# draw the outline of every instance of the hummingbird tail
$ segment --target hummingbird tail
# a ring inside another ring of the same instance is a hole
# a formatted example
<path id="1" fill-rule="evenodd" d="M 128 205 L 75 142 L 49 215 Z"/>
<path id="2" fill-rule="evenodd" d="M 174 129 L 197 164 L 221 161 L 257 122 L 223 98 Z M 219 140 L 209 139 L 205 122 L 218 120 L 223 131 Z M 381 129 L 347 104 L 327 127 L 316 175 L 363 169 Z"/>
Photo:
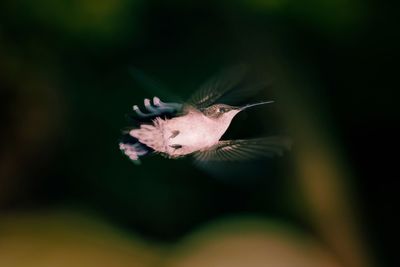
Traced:
<path id="1" fill-rule="evenodd" d="M 173 115 L 180 111 L 181 110 L 183 105 L 179 103 L 168 103 L 162 102 L 159 98 L 155 96 L 152 102 L 148 98 L 144 99 L 144 102 L 145 112 L 144 112 L 140 109 L 138 105 L 133 105 L 133 110 L 135 114 L 136 119 L 142 122 L 148 121 L 152 121 L 155 118 L 161 116 L 168 116 Z"/>
<path id="2" fill-rule="evenodd" d="M 124 134 L 121 139 L 119 143 L 119 149 L 135 163 L 140 164 L 140 160 L 139 157 L 141 157 L 150 153 L 154 150 L 140 142 L 135 138 L 131 136 L 128 134 Z"/>

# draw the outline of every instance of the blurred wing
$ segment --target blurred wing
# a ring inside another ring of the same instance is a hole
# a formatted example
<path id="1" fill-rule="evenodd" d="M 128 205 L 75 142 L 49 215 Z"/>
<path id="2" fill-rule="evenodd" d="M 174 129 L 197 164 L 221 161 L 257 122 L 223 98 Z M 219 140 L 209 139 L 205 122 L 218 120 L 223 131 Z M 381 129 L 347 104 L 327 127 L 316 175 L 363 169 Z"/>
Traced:
<path id="1" fill-rule="evenodd" d="M 245 75 L 245 67 L 242 65 L 231 68 L 223 72 L 219 75 L 213 78 L 206 83 L 197 91 L 189 98 L 188 103 L 198 108 L 205 108 L 210 106 L 216 103 L 221 103 L 222 98 L 232 91 L 238 88 Z"/>
<path id="2" fill-rule="evenodd" d="M 265 138 L 252 139 L 238 140 L 229 140 L 219 141 L 215 146 L 210 149 L 206 151 L 196 152 L 193 155 L 196 161 L 202 162 L 211 161 L 242 161 L 264 156 L 269 157 L 279 156 L 283 154 L 285 150 L 289 150 L 291 146 L 291 142 L 290 139 L 283 137 L 269 137 Z"/>

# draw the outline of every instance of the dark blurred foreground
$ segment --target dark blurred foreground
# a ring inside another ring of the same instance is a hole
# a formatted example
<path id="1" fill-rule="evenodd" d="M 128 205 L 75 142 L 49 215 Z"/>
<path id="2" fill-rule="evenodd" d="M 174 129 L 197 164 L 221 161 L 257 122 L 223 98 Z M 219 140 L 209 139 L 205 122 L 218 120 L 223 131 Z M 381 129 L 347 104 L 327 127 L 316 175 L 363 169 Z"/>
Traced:
<path id="1" fill-rule="evenodd" d="M 394 146 L 397 109 L 394 104 L 395 68 L 391 68 L 398 53 L 399 31 L 394 29 L 397 9 L 382 2 L 317 0 L 288 1 L 272 0 L 183 2 L 104 0 L 58 1 L 42 0 L 31 2 L 17 0 L 0 2 L 0 101 L 2 124 L 0 147 L 0 266 L 318 266 L 395 266 L 396 223 L 395 219 L 396 186 L 393 178 L 395 157 L 386 152 Z M 237 117 L 227 135 L 240 138 L 283 133 L 291 135 L 295 141 L 294 149 L 282 158 L 263 162 L 262 168 L 242 177 L 222 177 L 197 168 L 188 160 L 167 160 L 157 156 L 146 158 L 141 166 L 135 166 L 120 154 L 117 146 L 120 129 L 127 125 L 124 116 L 134 104 L 140 104 L 145 97 L 186 98 L 208 78 L 228 65 L 245 63 L 272 84 L 258 97 L 276 100 L 276 105 L 249 111 Z"/>

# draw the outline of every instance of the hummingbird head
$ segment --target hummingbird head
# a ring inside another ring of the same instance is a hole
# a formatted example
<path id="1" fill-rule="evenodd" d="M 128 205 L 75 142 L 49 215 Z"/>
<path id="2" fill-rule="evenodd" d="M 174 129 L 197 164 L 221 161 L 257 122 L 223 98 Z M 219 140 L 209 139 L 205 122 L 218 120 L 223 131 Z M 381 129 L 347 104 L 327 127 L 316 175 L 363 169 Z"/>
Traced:
<path id="1" fill-rule="evenodd" d="M 234 117 L 236 115 L 240 112 L 250 107 L 266 104 L 273 103 L 273 101 L 265 101 L 267 102 L 262 102 L 236 107 L 238 106 L 232 106 L 225 104 L 215 104 L 209 107 L 202 110 L 203 114 L 206 116 L 211 119 L 218 120 L 218 121 L 230 123 L 231 121 Z"/>

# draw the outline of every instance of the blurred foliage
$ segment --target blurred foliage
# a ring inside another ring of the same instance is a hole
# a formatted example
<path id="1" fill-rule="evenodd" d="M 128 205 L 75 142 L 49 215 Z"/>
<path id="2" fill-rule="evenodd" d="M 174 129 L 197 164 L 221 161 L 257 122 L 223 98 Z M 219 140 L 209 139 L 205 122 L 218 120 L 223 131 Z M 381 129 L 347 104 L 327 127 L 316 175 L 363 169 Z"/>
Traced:
<path id="1" fill-rule="evenodd" d="M 301 0 L 167 1 L 89 0 L 0 1 L 0 104 L 2 123 L 0 146 L 0 213 L 11 216 L 3 233 L 8 233 L 15 220 L 22 229 L 30 223 L 12 216 L 20 211 L 29 211 L 33 217 L 42 210 L 82 210 L 108 221 L 131 240 L 142 239 L 174 242 L 205 223 L 233 214 L 239 217 L 254 214 L 276 220 L 283 225 L 289 222 L 293 227 L 316 240 L 317 246 L 334 253 L 349 266 L 359 266 L 367 260 L 365 244 L 380 258 L 391 262 L 390 250 L 383 245 L 386 240 L 380 233 L 381 229 L 395 229 L 391 215 L 396 213 L 389 203 L 395 203 L 395 194 L 386 193 L 387 187 L 396 188 L 378 165 L 375 155 L 383 155 L 382 147 L 392 147 L 391 141 L 397 138 L 392 129 L 397 114 L 392 93 L 397 75 L 395 68 L 388 67 L 394 63 L 400 40 L 399 31 L 395 30 L 397 9 L 376 1 L 346 0 Z M 123 115 L 131 111 L 132 104 L 141 104 L 144 98 L 158 94 L 185 99 L 206 80 L 226 66 L 245 62 L 273 85 L 256 97 L 276 100 L 276 105 L 248 111 L 236 117 L 226 136 L 236 138 L 289 133 L 296 141 L 294 151 L 281 158 L 263 162 L 262 168 L 251 170 L 249 177 L 222 178 L 194 167 L 189 160 L 167 160 L 157 156 L 146 158 L 141 166 L 135 166 L 121 155 L 117 145 L 121 127 L 128 125 Z M 51 219 L 44 217 L 37 224 L 45 227 L 30 231 L 42 233 Z M 369 136 L 373 133 L 386 133 L 385 137 Z M 0 249 L 17 250 L 18 245 Z M 59 239 L 56 235 L 50 245 Z M 101 237 L 110 241 L 114 237 Z"/>
<path id="2" fill-rule="evenodd" d="M 359 0 L 324 0 L 320 1 L 316 0 L 291 1 L 287 0 L 261 0 L 237 1 L 240 5 L 255 12 L 270 15 L 292 17 L 294 19 L 308 23 L 309 25 L 327 33 L 328 35 L 332 33 L 341 33 L 352 30 L 361 24 L 367 15 L 367 5 L 363 2 Z"/>
<path id="3" fill-rule="evenodd" d="M 312 266 L 340 266 L 327 251 L 321 250 L 315 241 L 304 235 L 295 232 L 288 226 L 256 217 L 234 218 L 226 219 L 209 225 L 189 236 L 174 246 L 167 246 L 157 243 L 150 243 L 129 233 L 122 232 L 95 217 L 65 210 L 60 210 L 56 212 L 37 212 L 33 214 L 27 213 L 4 217 L 0 223 L 2 234 L 0 238 L 0 265 L 5 266 L 82 266 L 163 266 L 167 267 L 178 266 L 202 266 L 207 265 L 230 266 L 263 266 L 272 264 L 278 266 L 287 265 Z"/>
<path id="4" fill-rule="evenodd" d="M 7 18 L 15 25 L 22 28 L 40 27 L 41 31 L 46 31 L 63 35 L 65 39 L 73 38 L 79 40 L 87 41 L 96 43 L 103 42 L 107 43 L 115 41 L 125 37 L 128 29 L 125 25 L 126 21 L 132 16 L 140 3 L 140 1 L 111 0 L 97 1 L 90 0 L 76 1 L 63 0 L 53 1 L 48 0 L 30 1 L 17 1 L 5 2 L 3 9 L 9 14 L 14 14 L 18 15 Z M 129 26 L 129 31 L 134 31 L 135 27 L 135 22 Z"/>
<path id="5" fill-rule="evenodd" d="M 159 262 L 162 254 L 160 249 L 153 246 L 134 236 L 119 231 L 103 222 L 99 222 L 97 218 L 65 210 L 54 212 L 37 212 L 33 214 L 26 213 L 3 217 L 0 226 L 2 233 L 0 240 L 0 266 L 7 266 L 84 266 L 152 266 Z"/>

